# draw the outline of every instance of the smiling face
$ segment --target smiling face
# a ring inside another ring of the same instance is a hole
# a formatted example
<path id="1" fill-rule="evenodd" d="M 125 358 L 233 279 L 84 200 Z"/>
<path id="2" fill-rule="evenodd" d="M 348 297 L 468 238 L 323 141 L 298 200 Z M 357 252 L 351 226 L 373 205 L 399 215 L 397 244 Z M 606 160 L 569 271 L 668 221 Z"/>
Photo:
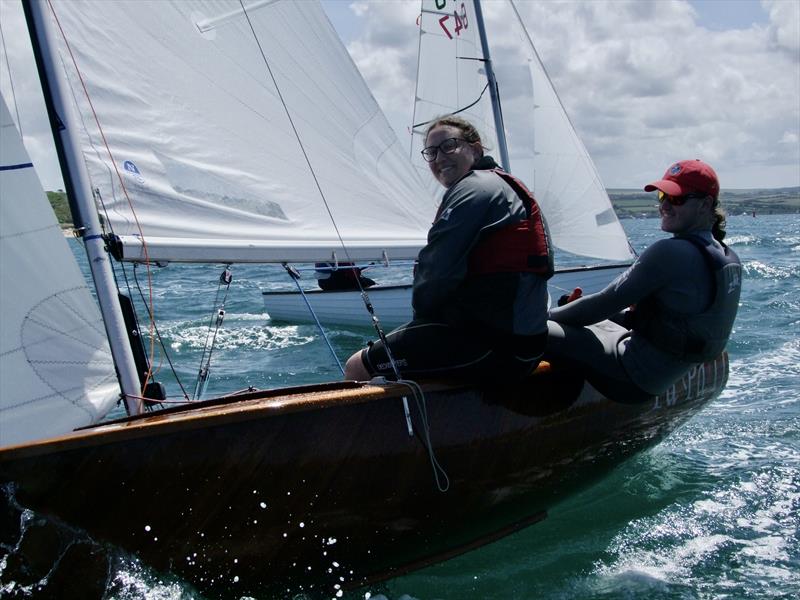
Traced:
<path id="1" fill-rule="evenodd" d="M 708 197 L 689 197 L 683 205 L 676 206 L 665 200 L 659 203 L 659 213 L 661 217 L 661 229 L 666 232 L 676 234 L 683 234 L 695 231 L 711 229 L 714 219 L 712 206 L 712 200 Z"/>
<path id="2" fill-rule="evenodd" d="M 481 155 L 480 143 L 469 143 L 465 141 L 459 141 L 455 151 L 449 154 L 439 151 L 434 161 L 430 162 L 429 166 L 433 175 L 444 187 L 448 188 L 468 173 Z M 462 131 L 454 126 L 444 125 L 438 125 L 428 132 L 425 147 L 437 146 L 446 140 L 452 138 L 462 139 L 463 135 Z"/>

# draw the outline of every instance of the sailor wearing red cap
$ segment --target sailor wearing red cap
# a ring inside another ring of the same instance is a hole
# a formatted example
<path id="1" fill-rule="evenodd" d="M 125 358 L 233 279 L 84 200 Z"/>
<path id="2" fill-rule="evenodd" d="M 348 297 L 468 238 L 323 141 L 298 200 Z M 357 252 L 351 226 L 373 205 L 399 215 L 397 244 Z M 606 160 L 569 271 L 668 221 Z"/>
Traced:
<path id="1" fill-rule="evenodd" d="M 548 357 L 554 362 L 571 363 L 584 371 L 589 382 L 613 399 L 624 402 L 636 402 L 661 393 L 697 363 L 712 359 L 723 351 L 730 335 L 737 310 L 741 286 L 741 264 L 735 253 L 722 242 L 725 236 L 725 216 L 719 205 L 719 181 L 712 167 L 700 160 L 684 160 L 671 165 L 662 178 L 645 186 L 644 191 L 657 192 L 662 230 L 674 234 L 671 238 L 659 240 L 644 251 L 631 267 L 600 292 L 579 298 L 550 311 Z"/>

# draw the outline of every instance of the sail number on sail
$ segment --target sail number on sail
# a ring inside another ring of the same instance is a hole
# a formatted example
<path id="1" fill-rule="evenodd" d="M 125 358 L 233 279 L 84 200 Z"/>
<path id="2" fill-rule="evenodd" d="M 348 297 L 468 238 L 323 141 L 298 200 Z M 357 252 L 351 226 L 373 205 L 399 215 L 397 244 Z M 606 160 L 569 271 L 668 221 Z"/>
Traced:
<path id="1" fill-rule="evenodd" d="M 459 37 L 462 31 L 468 27 L 467 13 L 465 5 L 462 1 L 460 4 L 460 14 L 457 6 L 453 11 L 453 18 L 455 22 L 453 31 Z M 450 20 L 450 15 L 445 13 L 439 20 L 440 25 L 443 30 L 449 39 L 454 39 L 449 27 L 454 25 L 446 23 Z M 436 0 L 435 5 L 438 10 L 444 10 L 448 4 L 448 0 Z M 452 3 L 458 5 L 457 1 Z"/>

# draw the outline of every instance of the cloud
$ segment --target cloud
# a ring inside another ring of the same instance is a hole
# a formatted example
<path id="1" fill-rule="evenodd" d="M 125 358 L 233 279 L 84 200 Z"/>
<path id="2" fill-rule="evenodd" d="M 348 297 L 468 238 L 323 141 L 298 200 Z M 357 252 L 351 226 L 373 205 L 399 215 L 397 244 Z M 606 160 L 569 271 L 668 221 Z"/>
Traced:
<path id="1" fill-rule="evenodd" d="M 771 38 L 778 47 L 785 51 L 796 59 L 800 49 L 800 4 L 790 0 L 762 0 L 762 3 L 769 13 L 770 21 L 770 26 L 769 30 Z"/>
<path id="2" fill-rule="evenodd" d="M 415 86 L 418 42 L 416 20 L 419 13 L 419 2 L 369 2 L 361 1 L 350 4 L 350 10 L 363 22 L 363 28 L 358 38 L 348 44 L 348 50 L 357 66 L 369 85 L 401 140 L 406 140 L 413 113 L 413 95 Z"/>
<path id="3" fill-rule="evenodd" d="M 778 143 L 793 145 L 791 144 L 796 144 L 800 143 L 800 136 L 794 132 L 784 131 Z"/>
<path id="4" fill-rule="evenodd" d="M 517 7 L 567 111 L 598 166 L 605 184 L 610 187 L 636 187 L 676 159 L 699 156 L 713 163 L 727 187 L 800 186 L 800 8 L 796 2 L 764 0 L 770 23 L 716 32 L 702 26 L 692 5 L 680 0 L 652 2 L 597 1 L 517 2 Z M 402 131 L 409 121 L 397 122 L 404 103 L 413 103 L 418 33 L 413 25 L 418 2 L 357 3 L 366 28 L 348 47 L 379 102 L 385 107 L 395 127 Z M 515 52 L 513 37 L 505 34 L 513 20 L 512 13 L 500 3 L 483 3 L 495 64 Z M 503 91 L 514 95 L 514 84 Z"/>
<path id="5" fill-rule="evenodd" d="M 745 28 L 712 31 L 705 27 L 691 3 L 680 0 L 638 1 L 614 0 L 529 2 L 522 0 L 516 4 L 565 107 L 595 161 L 605 184 L 610 187 L 637 187 L 677 159 L 696 156 L 713 162 L 725 187 L 800 186 L 800 4 L 792 0 L 761 0 L 766 18 Z M 418 50 L 418 0 L 355 1 L 347 5 L 351 14 L 348 49 L 403 142 L 408 140 L 407 129 L 412 120 Z M 0 11 L 8 54 L 16 64 L 14 84 L 27 145 L 47 188 L 61 185 L 46 123 L 34 114 L 44 114 L 35 69 L 24 39 L 24 24 L 18 4 L 1 0 Z M 507 4 L 486 0 L 483 4 L 496 64 L 517 51 L 515 37 L 505 34 L 514 22 Z M 526 84 L 510 80 L 502 90 L 511 106 Z M 8 73 L 3 60 L 0 64 L 0 87 L 11 105 Z"/>

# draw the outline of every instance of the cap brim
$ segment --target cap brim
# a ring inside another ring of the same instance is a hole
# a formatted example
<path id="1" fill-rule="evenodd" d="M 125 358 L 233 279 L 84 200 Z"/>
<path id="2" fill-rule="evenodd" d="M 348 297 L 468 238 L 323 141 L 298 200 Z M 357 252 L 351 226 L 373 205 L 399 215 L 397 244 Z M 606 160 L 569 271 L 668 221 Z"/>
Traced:
<path id="1" fill-rule="evenodd" d="M 644 191 L 649 192 L 659 190 L 671 196 L 678 196 L 683 195 L 683 190 L 676 182 L 667 180 L 659 180 L 649 184 L 644 187 Z"/>

